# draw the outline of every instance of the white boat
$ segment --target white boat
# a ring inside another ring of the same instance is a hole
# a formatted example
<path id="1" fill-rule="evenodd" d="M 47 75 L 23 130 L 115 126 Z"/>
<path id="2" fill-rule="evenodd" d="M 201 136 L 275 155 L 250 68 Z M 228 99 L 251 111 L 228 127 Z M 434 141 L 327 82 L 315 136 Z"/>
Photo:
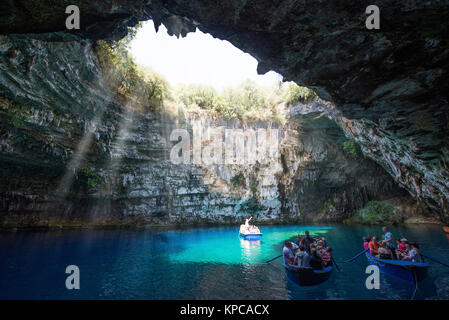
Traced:
<path id="1" fill-rule="evenodd" d="M 262 235 L 258 227 L 249 224 L 249 221 L 253 218 L 251 217 L 248 219 L 246 219 L 245 224 L 240 225 L 240 229 L 239 233 L 241 237 L 245 240 L 253 241 L 261 239 Z"/>

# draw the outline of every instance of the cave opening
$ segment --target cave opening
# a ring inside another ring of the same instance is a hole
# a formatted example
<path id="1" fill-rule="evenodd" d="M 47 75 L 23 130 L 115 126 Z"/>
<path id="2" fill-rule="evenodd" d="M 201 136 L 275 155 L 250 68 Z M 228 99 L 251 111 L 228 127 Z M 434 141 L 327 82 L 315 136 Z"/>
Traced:
<path id="1" fill-rule="evenodd" d="M 237 48 L 227 41 L 221 40 L 197 29 L 180 37 L 170 34 L 164 24 L 155 29 L 153 21 L 149 20 L 128 28 L 128 34 L 119 41 L 97 41 L 96 52 L 104 73 L 106 81 L 121 102 L 131 109 L 146 112 L 172 111 L 179 107 L 206 112 L 231 119 L 272 121 L 281 122 L 283 117 L 280 107 L 282 103 L 286 104 L 298 101 L 311 101 L 316 94 L 310 89 L 298 86 L 293 82 L 284 82 L 281 75 L 271 70 L 262 75 L 257 72 L 258 63 L 255 58 Z"/>

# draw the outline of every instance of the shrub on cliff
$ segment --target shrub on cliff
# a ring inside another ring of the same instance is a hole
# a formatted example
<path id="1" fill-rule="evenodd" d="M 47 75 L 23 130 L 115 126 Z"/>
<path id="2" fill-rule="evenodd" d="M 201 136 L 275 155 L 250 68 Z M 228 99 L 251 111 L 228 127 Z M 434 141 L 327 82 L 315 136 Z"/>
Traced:
<path id="1" fill-rule="evenodd" d="M 141 111 L 147 112 L 161 109 L 164 101 L 170 94 L 168 82 L 161 76 L 155 72 L 145 67 L 138 65 L 128 51 L 128 47 L 129 43 L 135 35 L 135 28 L 130 28 L 128 36 L 119 41 L 108 42 L 106 41 L 99 41 L 96 43 L 95 52 L 103 72 L 104 79 L 111 90 L 115 93 L 118 100 L 124 105 L 131 108 L 135 108 Z"/>
<path id="2" fill-rule="evenodd" d="M 287 85 L 286 89 L 284 91 L 284 101 L 288 103 L 288 104 L 292 104 L 296 102 L 307 103 L 313 101 L 314 98 L 315 100 L 316 95 L 314 91 L 306 87 L 299 86 L 295 83 L 290 81 Z"/>
<path id="3" fill-rule="evenodd" d="M 245 200 L 241 205 L 241 212 L 243 212 L 247 214 L 254 215 L 260 213 L 266 209 L 267 208 L 263 206 L 255 199 L 247 199 L 249 200 Z"/>
<path id="4" fill-rule="evenodd" d="M 80 173 L 80 178 L 85 184 L 88 193 L 93 193 L 97 191 L 102 181 L 102 179 L 100 175 L 91 168 L 87 166 L 85 166 L 81 168 Z"/>
<path id="5" fill-rule="evenodd" d="M 366 204 L 364 208 L 358 210 L 353 217 L 349 218 L 344 222 L 350 223 L 373 224 L 395 224 L 403 222 L 404 218 L 402 214 L 395 209 L 394 205 L 389 202 L 385 201 L 371 201 Z"/>
<path id="6" fill-rule="evenodd" d="M 174 97 L 187 108 L 193 108 L 198 107 L 220 116 L 230 119 L 237 118 L 244 120 L 250 118 L 261 119 L 265 110 L 267 114 L 267 118 L 271 118 L 271 115 L 277 114 L 276 106 L 267 98 L 271 90 L 260 86 L 251 80 L 247 80 L 235 87 L 227 87 L 220 93 L 215 90 L 212 86 L 204 85 L 178 85 L 174 90 Z"/>
<path id="7" fill-rule="evenodd" d="M 137 30 L 142 25 L 138 24 L 133 28 L 128 28 L 128 35 L 120 41 L 97 41 L 95 49 L 106 83 L 122 104 L 127 107 L 145 112 L 157 111 L 174 104 L 179 105 L 191 110 L 198 108 L 208 111 L 212 116 L 218 116 L 230 119 L 271 121 L 282 124 L 285 120 L 280 109 L 282 105 L 300 101 L 304 103 L 312 101 L 316 95 L 311 89 L 299 86 L 292 82 L 283 83 L 282 81 L 271 87 L 262 86 L 249 79 L 234 87 L 228 87 L 219 92 L 209 85 L 187 85 L 181 84 L 172 89 L 164 78 L 155 72 L 136 63 L 128 50 L 128 46 L 136 34 Z"/>
<path id="8" fill-rule="evenodd" d="M 348 154 L 354 157 L 355 157 L 359 154 L 359 150 L 358 146 L 354 140 L 352 139 L 350 139 L 343 142 L 343 150 Z"/>
<path id="9" fill-rule="evenodd" d="M 203 109 L 213 109 L 217 102 L 218 94 L 216 90 L 212 86 L 204 85 L 190 85 L 180 84 L 174 88 L 174 93 L 175 97 L 179 100 L 177 101 L 181 103 L 186 107 L 199 107 Z"/>
<path id="10" fill-rule="evenodd" d="M 231 178 L 230 182 L 231 184 L 231 189 L 233 190 L 237 189 L 241 187 L 245 187 L 246 185 L 246 181 L 244 176 L 243 173 L 239 173 L 237 174 Z"/>

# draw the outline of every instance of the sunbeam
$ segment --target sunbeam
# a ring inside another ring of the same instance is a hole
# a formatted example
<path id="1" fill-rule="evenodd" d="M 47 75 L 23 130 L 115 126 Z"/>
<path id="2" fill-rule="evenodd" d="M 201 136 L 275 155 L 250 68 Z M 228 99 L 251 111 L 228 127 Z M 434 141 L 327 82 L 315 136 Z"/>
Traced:
<path id="1" fill-rule="evenodd" d="M 110 174 L 111 177 L 115 177 L 117 172 L 121 165 L 126 146 L 126 142 L 129 132 L 129 127 L 134 122 L 135 112 L 128 107 L 126 107 L 124 113 L 123 113 L 121 122 L 119 124 L 119 131 L 113 143 L 110 159 L 105 169 L 106 173 Z M 100 195 L 105 196 L 112 195 L 116 184 L 115 181 L 104 181 L 100 190 Z"/>
<path id="2" fill-rule="evenodd" d="M 58 185 L 57 189 L 55 190 L 57 195 L 64 198 L 70 190 L 74 177 L 77 171 L 80 167 L 83 162 L 85 154 L 91 144 L 95 130 L 102 119 L 103 112 L 98 113 L 93 120 L 91 120 L 86 131 L 84 135 L 78 144 L 75 153 L 67 165 L 65 172 Z"/>

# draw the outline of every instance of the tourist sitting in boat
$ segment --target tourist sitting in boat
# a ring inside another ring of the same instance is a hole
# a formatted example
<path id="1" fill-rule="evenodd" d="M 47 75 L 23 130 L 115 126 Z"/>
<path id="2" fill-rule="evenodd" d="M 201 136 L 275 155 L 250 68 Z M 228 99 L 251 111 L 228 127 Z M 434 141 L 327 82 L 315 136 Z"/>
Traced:
<path id="1" fill-rule="evenodd" d="M 324 248 L 325 242 L 321 239 L 323 238 L 319 238 L 319 239 L 316 243 L 317 248 L 318 246 L 322 248 Z"/>
<path id="2" fill-rule="evenodd" d="M 322 245 L 325 250 L 328 246 L 328 245 L 325 238 L 323 237 L 321 237 Z"/>
<path id="3" fill-rule="evenodd" d="M 310 251 L 312 248 L 316 248 L 316 244 L 315 243 L 311 243 L 309 246 L 309 250 L 308 253 L 310 253 Z"/>
<path id="4" fill-rule="evenodd" d="M 374 235 L 372 239 L 369 243 L 369 246 L 370 254 L 374 256 L 377 256 L 378 252 L 379 246 L 378 238 L 375 236 Z"/>
<path id="5" fill-rule="evenodd" d="M 302 250 L 301 250 L 296 253 L 294 261 L 294 265 L 296 265 L 299 267 L 309 268 L 310 266 L 310 261 L 311 257 L 309 253 L 306 252 L 308 251 Z"/>
<path id="6" fill-rule="evenodd" d="M 322 245 L 322 243 L 318 242 L 320 243 L 316 244 L 317 255 L 318 254 L 321 258 L 322 257 L 322 253 L 324 249 Z"/>
<path id="7" fill-rule="evenodd" d="M 363 240 L 363 246 L 365 250 L 369 250 L 369 247 L 370 237 L 364 237 Z"/>
<path id="8" fill-rule="evenodd" d="M 304 250 L 302 239 L 304 238 L 302 236 L 298 234 L 297 239 L 296 245 L 297 245 L 300 250 Z"/>
<path id="9" fill-rule="evenodd" d="M 381 241 L 380 246 L 378 249 L 378 255 L 377 257 L 381 259 L 393 259 L 393 257 L 394 257 L 392 252 L 388 247 L 386 242 L 382 242 Z"/>
<path id="10" fill-rule="evenodd" d="M 409 241 L 405 238 L 401 238 L 403 239 L 400 239 L 400 243 L 398 245 L 398 250 L 403 252 L 407 250 L 408 242 Z"/>
<path id="11" fill-rule="evenodd" d="M 291 242 L 292 246 L 292 251 L 294 255 L 299 251 L 301 251 L 299 247 L 295 242 Z"/>
<path id="12" fill-rule="evenodd" d="M 410 245 L 410 249 L 407 255 L 404 256 L 403 260 L 408 260 L 414 262 L 420 263 L 423 262 L 423 261 L 419 248 L 418 244 L 416 242 L 412 242 L 408 245 Z"/>
<path id="13" fill-rule="evenodd" d="M 323 261 L 321 257 L 317 254 L 317 250 L 315 247 L 311 247 L 310 252 L 310 258 L 309 265 L 315 270 L 322 270 L 323 268 Z"/>
<path id="14" fill-rule="evenodd" d="M 325 267 L 332 265 L 332 248 L 330 247 L 326 247 L 328 248 L 323 249 L 321 256 L 322 256 L 323 262 Z"/>
<path id="15" fill-rule="evenodd" d="M 245 224 L 241 225 L 240 226 L 240 233 L 243 234 L 260 234 L 260 232 L 259 228 L 253 225 L 250 225 L 249 222 L 252 218 L 251 216 L 250 218 L 245 220 Z"/>
<path id="16" fill-rule="evenodd" d="M 256 234 L 260 233 L 260 232 L 259 228 L 253 225 L 250 225 L 249 229 L 250 233 L 252 233 Z"/>
<path id="17" fill-rule="evenodd" d="M 293 247 L 291 242 L 289 241 L 284 241 L 283 254 L 284 264 L 289 265 L 293 264 L 295 259 L 295 255 L 293 253 Z"/>
<path id="18" fill-rule="evenodd" d="M 397 245 L 396 256 L 398 260 L 402 260 L 407 254 L 408 250 L 409 250 L 408 246 L 408 242 L 407 239 L 403 238 L 399 240 L 397 240 Z"/>

